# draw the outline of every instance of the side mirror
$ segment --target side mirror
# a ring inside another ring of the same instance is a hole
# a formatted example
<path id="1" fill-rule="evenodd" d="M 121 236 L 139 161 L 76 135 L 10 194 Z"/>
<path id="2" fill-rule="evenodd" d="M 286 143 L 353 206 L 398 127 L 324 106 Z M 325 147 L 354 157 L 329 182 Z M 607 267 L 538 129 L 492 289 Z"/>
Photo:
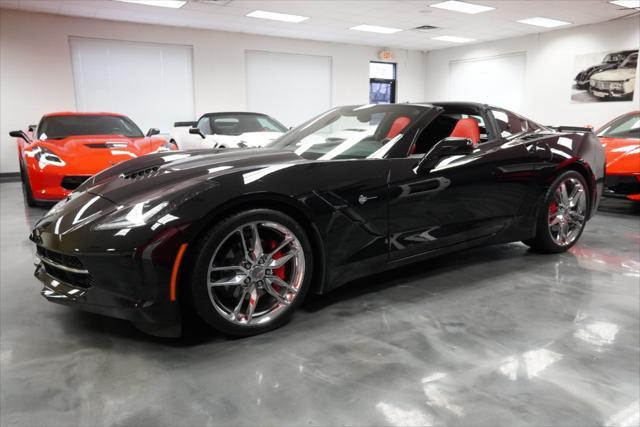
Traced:
<path id="1" fill-rule="evenodd" d="M 420 161 L 415 169 L 416 173 L 426 173 L 432 170 L 439 162 L 444 157 L 456 155 L 465 155 L 470 153 L 474 150 L 474 145 L 473 141 L 467 138 L 453 137 L 447 137 L 435 144 L 424 156 Z"/>
<path id="2" fill-rule="evenodd" d="M 17 130 L 15 131 L 11 131 L 9 134 L 11 137 L 20 138 L 24 140 L 25 142 L 30 143 L 31 143 L 31 140 L 25 132 L 21 130 Z"/>
<path id="3" fill-rule="evenodd" d="M 150 137 L 154 135 L 158 135 L 160 132 L 161 131 L 157 128 L 150 128 L 145 136 Z"/>
<path id="4" fill-rule="evenodd" d="M 195 134 L 200 135 L 202 139 L 205 139 L 205 136 L 199 128 L 193 127 L 189 129 L 189 134 Z"/>

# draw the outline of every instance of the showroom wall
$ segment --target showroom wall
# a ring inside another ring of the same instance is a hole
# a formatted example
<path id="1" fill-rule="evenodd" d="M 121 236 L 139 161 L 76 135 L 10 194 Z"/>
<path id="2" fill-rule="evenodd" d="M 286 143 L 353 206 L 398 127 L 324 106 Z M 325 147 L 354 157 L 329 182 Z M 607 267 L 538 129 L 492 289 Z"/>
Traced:
<path id="1" fill-rule="evenodd" d="M 46 112 L 76 109 L 72 65 L 68 38 L 72 36 L 187 45 L 193 46 L 193 61 L 196 114 L 219 110 L 245 110 L 247 100 L 245 70 L 245 51 L 252 50 L 330 56 L 332 60 L 331 104 L 336 105 L 367 103 L 368 97 L 369 62 L 377 59 L 378 48 L 334 43 L 329 43 L 235 33 L 117 22 L 32 13 L 0 9 L 0 94 L 0 173 L 18 172 L 18 167 L 15 141 L 7 135 L 10 130 L 21 129 L 35 122 Z M 395 61 L 398 65 L 398 101 L 421 101 L 424 94 L 425 54 L 417 51 L 397 50 Z"/>
<path id="2" fill-rule="evenodd" d="M 638 49 L 640 42 L 640 19 L 636 16 L 630 18 L 532 35 L 461 47 L 428 52 L 425 96 L 426 100 L 452 100 L 452 87 L 457 82 L 449 81 L 451 62 L 516 54 L 524 52 L 526 54 L 525 79 L 522 113 L 544 124 L 558 124 L 582 126 L 588 124 L 599 127 L 611 118 L 634 109 L 638 109 L 639 82 L 640 75 L 636 74 L 636 90 L 633 101 L 621 102 L 571 103 L 571 88 L 575 74 L 574 67 L 576 55 L 590 54 L 615 50 Z M 505 86 L 502 91 L 511 91 L 513 87 Z"/>

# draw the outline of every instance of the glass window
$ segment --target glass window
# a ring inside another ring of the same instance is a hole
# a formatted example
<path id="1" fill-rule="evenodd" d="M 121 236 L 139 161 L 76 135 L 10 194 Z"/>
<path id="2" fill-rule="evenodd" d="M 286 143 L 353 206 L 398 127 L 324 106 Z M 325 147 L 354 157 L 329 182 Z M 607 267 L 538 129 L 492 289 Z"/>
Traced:
<path id="1" fill-rule="evenodd" d="M 212 130 L 214 134 L 223 135 L 240 135 L 245 133 L 260 132 L 286 132 L 287 130 L 282 124 L 267 116 L 248 113 L 240 113 L 236 114 L 218 114 L 210 116 Z"/>
<path id="2" fill-rule="evenodd" d="M 520 117 L 502 110 L 491 110 L 498 126 L 500 134 L 503 138 L 507 138 L 513 135 L 529 131 L 529 124 L 526 119 Z"/>
<path id="3" fill-rule="evenodd" d="M 392 147 L 399 139 L 408 126 L 415 122 L 426 109 L 410 106 L 397 106 L 379 105 L 377 106 L 349 107 L 338 108 L 316 118 L 300 126 L 269 145 L 270 148 L 293 151 L 302 157 L 308 159 L 328 160 L 333 159 L 354 159 L 372 157 L 377 157 L 376 153 L 380 153 L 382 148 Z"/>
<path id="4" fill-rule="evenodd" d="M 107 115 L 66 115 L 64 116 L 48 116 L 43 118 L 38 127 L 38 139 L 63 139 L 70 136 L 89 135 L 116 135 L 134 138 L 144 137 L 142 131 L 128 118 L 123 116 Z"/>
<path id="5" fill-rule="evenodd" d="M 197 127 L 204 135 L 211 135 L 212 133 L 211 131 L 210 120 L 208 116 L 206 116 L 201 118 L 198 122 Z"/>
<path id="6" fill-rule="evenodd" d="M 392 80 L 396 78 L 396 64 L 392 63 L 374 62 L 370 62 L 370 78 Z"/>
<path id="7" fill-rule="evenodd" d="M 638 114 L 631 114 L 620 117 L 612 121 L 597 132 L 597 136 L 602 137 L 614 137 L 627 138 L 640 139 L 640 113 Z"/>
<path id="8" fill-rule="evenodd" d="M 620 64 L 620 68 L 627 68 L 636 69 L 637 67 L 638 55 L 639 54 L 635 53 L 630 55 Z"/>

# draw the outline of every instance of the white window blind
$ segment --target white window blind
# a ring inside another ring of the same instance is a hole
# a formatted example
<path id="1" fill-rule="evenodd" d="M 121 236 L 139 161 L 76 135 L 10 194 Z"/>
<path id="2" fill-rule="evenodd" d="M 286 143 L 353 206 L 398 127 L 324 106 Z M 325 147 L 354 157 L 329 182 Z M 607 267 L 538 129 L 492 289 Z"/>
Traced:
<path id="1" fill-rule="evenodd" d="M 450 62 L 449 91 L 449 99 L 457 101 L 471 101 L 491 104 L 519 112 L 523 111 L 524 103 L 526 60 L 526 53 L 521 52 L 507 55 Z"/>
<path id="2" fill-rule="evenodd" d="M 295 126 L 331 108 L 331 58 L 322 56 L 287 54 L 259 51 L 246 51 L 247 105 L 249 111 L 268 114 L 287 126 Z"/>
<path id="3" fill-rule="evenodd" d="M 70 37 L 77 110 L 84 112 L 104 111 L 125 114 L 132 118 L 145 133 L 149 127 L 158 127 L 163 132 L 168 132 L 172 127 L 174 122 L 194 118 L 194 102 L 192 52 L 191 46 L 169 45 Z"/>

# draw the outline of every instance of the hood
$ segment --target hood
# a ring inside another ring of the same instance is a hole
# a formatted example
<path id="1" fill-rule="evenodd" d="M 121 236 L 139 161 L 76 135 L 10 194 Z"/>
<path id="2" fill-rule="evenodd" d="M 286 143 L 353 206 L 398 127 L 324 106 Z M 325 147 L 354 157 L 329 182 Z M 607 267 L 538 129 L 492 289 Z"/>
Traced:
<path id="1" fill-rule="evenodd" d="M 227 142 L 234 144 L 243 143 L 250 147 L 261 147 L 271 142 L 280 137 L 284 133 L 278 132 L 266 132 L 262 131 L 260 132 L 248 132 L 238 135 L 214 135 L 214 139 L 219 143 L 223 144 Z"/>
<path id="2" fill-rule="evenodd" d="M 592 75 L 591 79 L 601 81 L 622 81 L 635 78 L 636 71 L 632 68 L 619 68 L 597 73 Z"/>
<path id="3" fill-rule="evenodd" d="M 606 169 L 608 174 L 640 173 L 640 140 L 636 139 L 611 138 L 607 137 L 601 137 L 600 140 L 606 152 Z"/>
<path id="4" fill-rule="evenodd" d="M 97 135 L 95 136 L 72 136 L 58 140 L 54 139 L 40 140 L 32 144 L 31 148 L 34 149 L 39 146 L 47 148 L 59 157 L 66 163 L 69 173 L 92 175 L 104 169 L 119 163 L 139 157 L 152 152 L 162 146 L 166 141 L 161 138 L 131 138 L 113 135 Z"/>
<path id="5" fill-rule="evenodd" d="M 242 172 L 247 173 L 258 170 L 271 170 L 280 169 L 290 164 L 308 161 L 291 152 L 262 149 L 223 149 L 221 150 L 199 150 L 153 154 L 120 164 L 97 175 L 85 182 L 77 191 L 85 190 L 93 194 L 101 196 L 117 204 L 126 204 L 133 200 L 144 198 L 152 199 L 157 195 L 189 188 L 225 174 Z"/>

